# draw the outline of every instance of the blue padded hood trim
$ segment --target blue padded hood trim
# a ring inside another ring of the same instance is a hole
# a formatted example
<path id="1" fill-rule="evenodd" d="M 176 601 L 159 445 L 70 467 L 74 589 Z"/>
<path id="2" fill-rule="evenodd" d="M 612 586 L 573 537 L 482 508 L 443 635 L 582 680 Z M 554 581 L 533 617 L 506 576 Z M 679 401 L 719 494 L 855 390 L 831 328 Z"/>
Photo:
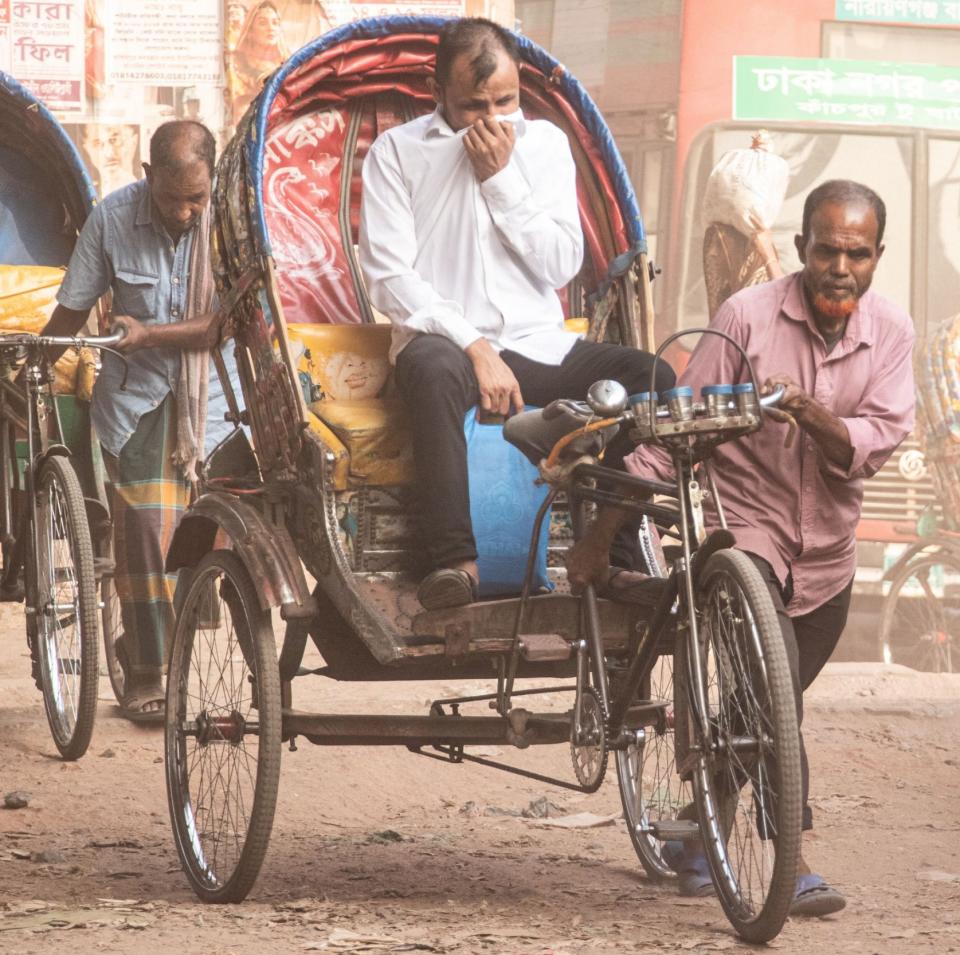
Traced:
<path id="1" fill-rule="evenodd" d="M 95 188 L 88 174 L 80 153 L 59 122 L 44 104 L 9 74 L 0 71 L 0 90 L 9 98 L 21 102 L 23 106 L 36 112 L 45 122 L 49 128 L 58 152 L 73 175 L 75 188 L 81 197 L 88 212 L 95 205 L 97 198 Z"/>

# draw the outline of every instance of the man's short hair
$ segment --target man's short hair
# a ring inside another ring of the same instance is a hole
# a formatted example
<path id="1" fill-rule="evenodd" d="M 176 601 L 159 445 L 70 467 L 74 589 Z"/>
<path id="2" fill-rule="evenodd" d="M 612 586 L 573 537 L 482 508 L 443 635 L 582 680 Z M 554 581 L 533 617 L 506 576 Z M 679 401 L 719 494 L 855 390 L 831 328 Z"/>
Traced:
<path id="1" fill-rule="evenodd" d="M 507 29 L 488 19 L 476 17 L 454 19 L 446 23 L 440 31 L 435 70 L 437 82 L 442 86 L 448 82 L 454 60 L 463 55 L 471 55 L 470 65 L 472 69 L 475 83 L 479 86 L 489 79 L 496 70 L 497 62 L 496 52 L 500 50 L 512 59 L 519 67 L 521 60 L 520 52 L 516 39 Z"/>
<path id="2" fill-rule="evenodd" d="M 815 211 L 825 204 L 830 203 L 844 204 L 849 203 L 859 203 L 868 205 L 873 209 L 877 222 L 877 246 L 882 242 L 886 219 L 886 210 L 884 202 L 875 191 L 864 185 L 850 180 L 830 180 L 817 187 L 807 196 L 804 204 L 802 220 L 802 237 L 805 241 L 809 236 L 811 219 Z"/>
<path id="3" fill-rule="evenodd" d="M 175 120 L 164 123 L 157 128 L 150 140 L 149 149 L 150 165 L 154 170 L 161 169 L 168 172 L 177 172 L 193 162 L 204 162 L 213 178 L 216 156 L 216 143 L 213 135 L 206 126 L 196 120 Z"/>

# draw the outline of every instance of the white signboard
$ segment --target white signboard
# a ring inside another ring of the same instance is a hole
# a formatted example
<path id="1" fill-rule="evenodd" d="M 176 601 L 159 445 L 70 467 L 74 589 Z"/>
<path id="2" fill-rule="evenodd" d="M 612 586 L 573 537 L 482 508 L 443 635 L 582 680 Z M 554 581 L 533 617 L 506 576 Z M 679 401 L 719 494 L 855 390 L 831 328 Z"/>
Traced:
<path id="1" fill-rule="evenodd" d="M 106 83 L 111 84 L 129 84 L 180 87 L 222 83 L 223 37 L 220 0 L 110 0 L 105 5 L 106 34 L 109 38 L 106 51 Z"/>

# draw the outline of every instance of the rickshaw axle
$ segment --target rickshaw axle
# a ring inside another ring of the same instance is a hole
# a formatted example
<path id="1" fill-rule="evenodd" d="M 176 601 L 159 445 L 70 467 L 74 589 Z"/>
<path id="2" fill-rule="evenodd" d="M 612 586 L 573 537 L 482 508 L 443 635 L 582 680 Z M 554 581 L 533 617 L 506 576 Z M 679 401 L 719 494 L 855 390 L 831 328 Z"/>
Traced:
<path id="1" fill-rule="evenodd" d="M 316 714 L 292 710 L 283 710 L 283 738 L 299 735 L 318 745 L 380 745 L 435 746 L 456 744 L 531 745 L 569 742 L 570 719 L 568 714 L 534 714 L 523 711 L 512 711 L 509 717 L 489 716 L 416 716 Z"/>

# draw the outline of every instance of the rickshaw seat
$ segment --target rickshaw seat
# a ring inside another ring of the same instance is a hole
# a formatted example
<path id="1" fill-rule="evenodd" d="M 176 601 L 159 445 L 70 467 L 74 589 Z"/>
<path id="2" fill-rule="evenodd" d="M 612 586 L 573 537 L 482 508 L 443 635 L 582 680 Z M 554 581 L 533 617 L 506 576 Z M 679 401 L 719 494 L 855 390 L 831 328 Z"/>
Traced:
<path id="1" fill-rule="evenodd" d="M 409 484 L 414 477 L 410 431 L 402 401 L 392 391 L 392 371 L 388 358 L 391 330 L 390 325 L 369 323 L 344 325 L 294 323 L 288 326 L 291 338 L 304 346 L 298 369 L 307 373 L 321 396 L 308 406 L 313 418 L 311 425 L 335 456 L 334 477 L 335 491 L 363 486 L 392 487 Z M 567 319 L 567 330 L 585 332 L 586 319 Z"/>

